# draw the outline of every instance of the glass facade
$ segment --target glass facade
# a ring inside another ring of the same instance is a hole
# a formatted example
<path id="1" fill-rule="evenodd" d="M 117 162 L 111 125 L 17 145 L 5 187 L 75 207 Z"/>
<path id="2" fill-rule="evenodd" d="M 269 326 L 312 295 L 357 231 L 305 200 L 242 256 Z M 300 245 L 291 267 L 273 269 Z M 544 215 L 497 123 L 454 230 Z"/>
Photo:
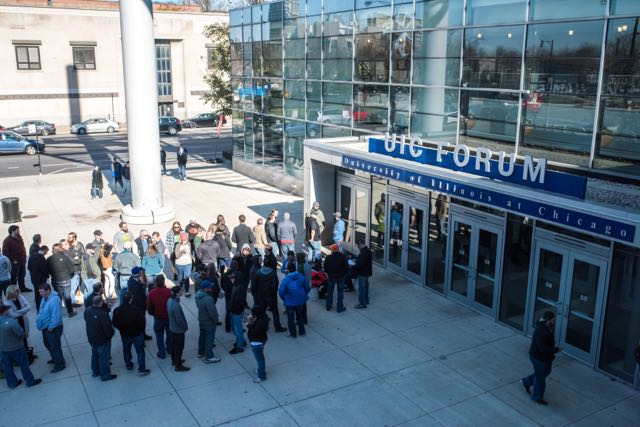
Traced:
<path id="1" fill-rule="evenodd" d="M 640 58 L 639 1 L 629 0 L 421 0 L 288 0 L 234 10 L 230 13 L 232 64 L 233 108 L 238 111 L 235 128 L 245 133 L 234 140 L 239 157 L 298 178 L 304 138 L 340 135 L 363 135 L 385 132 L 418 136 L 429 141 L 444 141 L 491 148 L 549 159 L 550 166 L 569 167 L 635 179 L 640 178 Z M 246 113 L 260 113 L 259 126 L 248 126 Z M 264 127 L 277 125 L 275 131 Z"/>

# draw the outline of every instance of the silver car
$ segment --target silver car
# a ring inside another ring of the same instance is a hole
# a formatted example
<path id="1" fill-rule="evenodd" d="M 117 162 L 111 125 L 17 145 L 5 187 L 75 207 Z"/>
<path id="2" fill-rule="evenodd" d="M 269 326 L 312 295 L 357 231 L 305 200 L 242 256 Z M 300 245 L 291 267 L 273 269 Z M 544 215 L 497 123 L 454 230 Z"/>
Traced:
<path id="1" fill-rule="evenodd" d="M 88 133 L 105 132 L 110 133 L 114 132 L 119 131 L 119 123 L 108 119 L 102 118 L 93 118 L 85 121 L 81 123 L 72 125 L 71 128 L 71 133 L 82 135 Z"/>

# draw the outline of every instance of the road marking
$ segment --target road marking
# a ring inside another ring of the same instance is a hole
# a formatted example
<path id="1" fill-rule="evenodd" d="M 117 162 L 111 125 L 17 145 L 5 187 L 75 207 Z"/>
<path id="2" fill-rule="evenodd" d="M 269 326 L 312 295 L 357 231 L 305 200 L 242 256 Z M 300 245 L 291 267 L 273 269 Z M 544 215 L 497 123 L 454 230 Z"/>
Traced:
<path id="1" fill-rule="evenodd" d="M 19 167 L 17 166 L 10 166 L 12 167 L 8 167 L 8 169 L 19 169 Z"/>

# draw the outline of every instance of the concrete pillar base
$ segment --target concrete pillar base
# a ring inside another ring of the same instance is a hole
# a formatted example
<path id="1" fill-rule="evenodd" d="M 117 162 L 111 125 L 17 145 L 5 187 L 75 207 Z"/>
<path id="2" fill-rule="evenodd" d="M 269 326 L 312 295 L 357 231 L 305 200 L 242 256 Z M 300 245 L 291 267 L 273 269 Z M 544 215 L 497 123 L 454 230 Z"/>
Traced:
<path id="1" fill-rule="evenodd" d="M 155 209 L 136 209 L 129 205 L 125 205 L 122 210 L 121 219 L 129 224 L 144 225 L 148 225 L 169 222 L 175 218 L 175 212 L 172 206 L 168 205 Z"/>

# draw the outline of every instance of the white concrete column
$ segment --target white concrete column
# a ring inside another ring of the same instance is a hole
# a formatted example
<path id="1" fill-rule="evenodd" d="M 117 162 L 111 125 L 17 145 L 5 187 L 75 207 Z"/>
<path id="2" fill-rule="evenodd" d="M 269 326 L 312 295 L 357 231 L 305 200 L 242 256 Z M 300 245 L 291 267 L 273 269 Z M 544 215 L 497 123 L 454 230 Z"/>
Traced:
<path id="1" fill-rule="evenodd" d="M 128 136 L 129 158 L 131 165 L 131 184 L 132 204 L 122 208 L 122 219 L 133 224 L 151 224 L 169 221 L 174 218 L 173 207 L 164 204 L 162 190 L 159 131 L 156 63 L 152 5 L 151 0 L 120 0 L 120 18 Z"/>

